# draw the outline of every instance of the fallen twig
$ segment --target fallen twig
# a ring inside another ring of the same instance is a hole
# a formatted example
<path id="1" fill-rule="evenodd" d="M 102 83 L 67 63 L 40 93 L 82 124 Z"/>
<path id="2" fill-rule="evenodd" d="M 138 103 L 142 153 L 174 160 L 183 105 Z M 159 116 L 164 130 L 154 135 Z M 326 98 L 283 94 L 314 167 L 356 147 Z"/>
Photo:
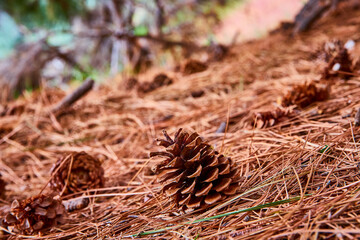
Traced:
<path id="1" fill-rule="evenodd" d="M 322 15 L 330 6 L 329 4 L 319 4 L 318 2 L 314 2 L 314 4 L 312 4 L 316 6 L 312 6 L 313 8 L 309 14 L 303 18 L 300 18 L 297 22 L 296 20 L 296 25 L 293 33 L 294 35 L 300 32 L 303 32 L 308 30 L 314 22 L 316 22 Z"/>
<path id="2" fill-rule="evenodd" d="M 83 82 L 81 86 L 80 86 L 74 91 L 70 94 L 64 97 L 51 111 L 52 113 L 57 112 L 62 109 L 69 107 L 91 90 L 94 84 L 94 80 L 89 78 Z"/>
<path id="3" fill-rule="evenodd" d="M 224 133 L 225 132 L 226 126 L 227 125 L 226 122 L 221 122 L 220 126 L 219 127 L 216 131 L 216 133 Z"/>
<path id="4" fill-rule="evenodd" d="M 360 108 L 358 108 L 358 109 L 355 116 L 355 122 L 354 123 L 356 127 L 359 126 L 360 126 Z"/>

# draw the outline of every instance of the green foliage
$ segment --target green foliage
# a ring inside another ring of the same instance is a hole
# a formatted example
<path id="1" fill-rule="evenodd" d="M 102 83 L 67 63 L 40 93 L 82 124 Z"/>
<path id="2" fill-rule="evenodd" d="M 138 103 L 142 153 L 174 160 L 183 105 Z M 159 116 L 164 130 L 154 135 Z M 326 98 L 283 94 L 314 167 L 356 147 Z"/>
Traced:
<path id="1" fill-rule="evenodd" d="M 136 27 L 135 27 L 133 31 L 134 35 L 137 36 L 142 36 L 148 34 L 148 28 L 145 26 L 141 25 Z"/>
<path id="2" fill-rule="evenodd" d="M 105 14 L 95 9 L 108 1 L 89 0 L 0 0 L 0 59 L 9 56 L 14 50 L 17 44 L 22 43 L 30 43 L 45 39 L 50 46 L 58 47 L 62 50 L 74 50 L 72 54 L 77 54 L 76 61 L 80 63 L 85 69 L 85 73 L 76 68 L 71 72 L 75 81 L 80 81 L 95 74 L 94 70 L 88 70 L 90 67 L 89 55 L 94 53 L 85 52 L 77 49 L 75 45 L 81 42 L 72 31 L 72 19 L 79 16 L 85 22 L 91 23 L 92 19 L 97 17 L 93 14 Z M 170 14 L 165 12 L 167 22 L 162 28 L 162 33 L 167 34 L 170 39 L 178 39 L 184 35 L 187 41 L 197 40 L 197 36 L 211 35 L 213 30 L 211 23 L 205 18 L 212 18 L 217 11 L 223 7 L 216 1 L 198 1 L 194 4 L 183 4 L 183 1 L 173 0 L 161 1 L 166 5 L 168 9 L 173 9 Z M 157 7 L 154 0 L 134 0 L 135 5 L 133 11 L 127 1 L 119 2 L 119 15 L 125 19 L 130 16 L 129 13 L 134 12 L 130 26 L 124 26 L 124 29 L 129 30 L 136 36 L 142 36 L 153 32 L 156 26 L 157 18 Z M 122 70 L 126 70 L 128 66 L 124 66 L 120 64 Z M 238 2 L 238 0 L 228 0 L 225 2 Z M 112 27 L 112 23 L 107 20 L 110 28 Z M 161 60 L 165 64 L 167 60 Z M 111 16 L 106 16 L 111 20 Z M 109 61 L 107 58 L 104 62 Z M 93 45 L 89 44 L 89 48 Z"/>
<path id="3" fill-rule="evenodd" d="M 20 40 L 21 39 L 21 35 L 16 24 L 12 18 L 7 14 L 3 12 L 2 14 L 0 11 L 0 59 L 7 57 L 8 55 L 12 53 L 12 50 L 15 46 Z"/>
<path id="4" fill-rule="evenodd" d="M 73 17 L 83 13 L 86 8 L 86 1 L 82 0 L 55 0 L 57 1 L 49 0 L 2 0 L 0 3 L 0 8 L 6 12 L 14 18 L 16 22 L 25 26 L 31 29 L 38 27 L 53 28 L 69 28 L 70 24 L 69 25 L 70 21 Z"/>
<path id="5" fill-rule="evenodd" d="M 330 147 L 327 145 L 326 145 L 321 149 L 318 151 L 321 153 L 325 153 L 330 151 Z"/>
<path id="6" fill-rule="evenodd" d="M 59 47 L 64 46 L 68 46 L 72 44 L 74 39 L 74 35 L 70 33 L 58 32 L 56 32 L 47 38 L 47 43 L 51 46 Z"/>
<path id="7" fill-rule="evenodd" d="M 89 77 L 95 80 L 97 80 L 101 79 L 101 73 L 95 69 L 89 67 L 89 68 L 82 71 L 76 68 L 73 68 L 71 72 L 72 78 L 73 76 L 73 81 L 81 83 L 82 82 L 87 78 Z"/>

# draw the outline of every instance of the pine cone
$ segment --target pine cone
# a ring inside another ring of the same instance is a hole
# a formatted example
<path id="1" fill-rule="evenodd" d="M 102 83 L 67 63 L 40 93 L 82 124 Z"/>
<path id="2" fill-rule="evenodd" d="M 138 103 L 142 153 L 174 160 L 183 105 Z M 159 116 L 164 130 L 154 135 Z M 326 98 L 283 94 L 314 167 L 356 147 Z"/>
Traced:
<path id="1" fill-rule="evenodd" d="M 63 194 L 68 194 L 87 190 L 89 189 L 103 187 L 104 183 L 104 171 L 99 160 L 93 157 L 82 151 L 83 152 L 77 153 L 73 153 L 69 156 L 58 160 L 50 172 L 54 175 L 50 183 L 52 189 L 56 191 L 60 192 L 64 191 Z M 70 167 L 70 175 L 68 175 Z"/>
<path id="2" fill-rule="evenodd" d="M 207 143 L 196 133 L 190 134 L 179 129 L 175 136 L 174 140 L 170 138 L 166 131 L 162 131 L 166 139 L 158 139 L 159 144 L 167 149 L 162 152 L 154 152 L 150 153 L 150 157 L 157 156 L 162 156 L 167 158 L 155 167 L 154 171 L 158 176 L 158 181 L 164 185 L 162 189 L 167 196 L 172 198 L 176 205 L 183 210 L 190 208 L 204 208 L 230 195 L 235 194 L 238 188 L 239 170 L 235 162 L 214 150 L 212 146 Z"/>
<path id="3" fill-rule="evenodd" d="M 309 105 L 314 102 L 318 101 L 322 101 L 326 100 L 329 96 L 330 88 L 328 85 L 316 86 L 315 82 L 312 82 L 308 83 L 303 83 L 305 84 L 295 86 L 292 90 L 285 95 L 282 100 L 282 105 L 285 106 L 297 105 L 298 107 L 303 108 Z"/>
<path id="4" fill-rule="evenodd" d="M 219 61 L 223 60 L 223 58 L 227 55 L 229 51 L 229 47 L 225 46 L 225 45 L 212 42 L 208 48 L 207 50 L 208 54 L 208 61 Z"/>
<path id="5" fill-rule="evenodd" d="M 165 74 L 163 73 L 159 73 L 161 74 L 157 74 L 154 78 L 152 84 L 154 89 L 156 89 L 163 86 L 171 85 L 173 83 L 173 79 L 172 79 Z"/>
<path id="6" fill-rule="evenodd" d="M 323 55 L 323 57 L 321 59 L 327 62 L 328 62 L 338 54 L 338 52 L 340 52 L 344 45 L 344 43 L 340 40 L 331 40 L 333 41 L 328 41 L 324 43 L 323 48 L 321 52 Z"/>
<path id="7" fill-rule="evenodd" d="M 187 75 L 188 75 L 204 71 L 207 69 L 207 65 L 204 63 L 197 60 L 188 60 L 185 65 L 183 71 L 184 74 Z"/>
<path id="8" fill-rule="evenodd" d="M 160 73 L 155 76 L 152 82 L 145 82 L 140 85 L 138 89 L 139 91 L 145 93 L 153 91 L 163 86 L 171 85 L 173 83 L 173 79 L 172 79 L 165 74 L 164 73 Z"/>
<path id="9" fill-rule="evenodd" d="M 292 109 L 287 108 L 285 109 L 277 108 L 277 109 L 270 111 L 262 112 L 258 112 L 254 114 L 253 119 L 253 126 L 255 122 L 256 129 L 257 128 L 264 128 L 273 126 L 280 122 L 281 122 L 291 117 L 292 113 Z"/>
<path id="10" fill-rule="evenodd" d="M 124 86 L 125 84 L 125 89 L 127 90 L 131 90 L 135 88 L 137 85 L 138 87 L 139 82 L 138 81 L 135 77 L 131 77 L 126 80 Z"/>
<path id="11" fill-rule="evenodd" d="M 353 73 L 353 66 L 352 60 L 349 54 L 347 49 L 343 47 L 341 47 L 341 48 L 337 54 L 328 62 L 328 66 L 324 69 L 322 76 L 323 79 L 326 79 L 334 77 L 341 77 L 345 79 L 346 79 L 350 78 L 352 73 Z"/>
<path id="12" fill-rule="evenodd" d="M 11 205 L 11 211 L 6 215 L 2 221 L 2 226 L 12 226 L 16 232 L 19 232 L 23 234 L 30 235 L 34 233 L 43 231 L 65 221 L 63 218 L 65 213 L 65 209 L 61 202 L 61 200 L 57 200 L 50 196 L 39 195 L 27 199 L 19 203 L 17 200 L 14 200 Z"/>

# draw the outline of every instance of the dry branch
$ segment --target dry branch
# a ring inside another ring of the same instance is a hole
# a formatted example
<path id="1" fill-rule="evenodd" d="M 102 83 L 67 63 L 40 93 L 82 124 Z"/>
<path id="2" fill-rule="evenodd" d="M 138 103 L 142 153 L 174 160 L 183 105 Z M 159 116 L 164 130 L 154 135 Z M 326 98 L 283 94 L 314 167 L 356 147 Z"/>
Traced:
<path id="1" fill-rule="evenodd" d="M 317 21 L 328 8 L 329 10 L 330 5 L 324 4 L 326 5 L 317 4 L 319 5 L 314 6 L 314 9 L 312 9 L 308 16 L 305 17 L 298 22 L 296 22 L 296 25 L 294 29 L 294 34 L 298 34 L 297 33 L 306 31 L 311 27 L 313 23 Z"/>
<path id="2" fill-rule="evenodd" d="M 359 126 L 360 126 L 360 109 L 359 107 L 356 113 L 355 118 L 355 119 L 354 123 L 356 127 Z"/>
<path id="3" fill-rule="evenodd" d="M 73 92 L 62 99 L 51 111 L 53 112 L 57 112 L 62 109 L 67 108 L 73 104 L 77 101 L 82 97 L 86 95 L 92 88 L 94 84 L 94 80 L 89 78 L 83 82 L 81 86 L 80 86 Z"/>

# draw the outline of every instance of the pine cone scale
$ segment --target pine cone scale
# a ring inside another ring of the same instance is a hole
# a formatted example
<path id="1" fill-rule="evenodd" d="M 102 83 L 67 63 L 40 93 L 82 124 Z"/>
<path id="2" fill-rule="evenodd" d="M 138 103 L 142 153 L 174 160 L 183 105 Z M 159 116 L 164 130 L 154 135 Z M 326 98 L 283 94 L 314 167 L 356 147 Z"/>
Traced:
<path id="1" fill-rule="evenodd" d="M 192 166 L 194 163 L 199 161 L 200 159 L 200 157 L 201 155 L 199 151 L 194 157 L 186 161 L 185 166 L 188 167 Z"/>
<path id="2" fill-rule="evenodd" d="M 202 167 L 203 166 L 199 165 L 198 166 L 194 173 L 191 174 L 186 177 L 188 178 L 194 178 L 200 176 L 202 171 Z"/>
<path id="3" fill-rule="evenodd" d="M 39 207 L 38 206 L 35 210 L 35 214 L 42 216 L 46 216 L 47 212 L 46 209 Z"/>
<path id="4" fill-rule="evenodd" d="M 167 180 L 175 177 L 178 176 L 179 172 L 181 174 L 179 169 L 175 168 L 166 168 L 168 169 L 164 169 L 158 176 L 158 180 L 159 182 L 163 182 Z"/>
<path id="5" fill-rule="evenodd" d="M 225 190 L 227 188 L 228 188 L 232 180 L 228 178 L 223 178 L 225 179 L 222 179 L 216 184 L 215 185 L 213 188 L 213 190 L 218 191 L 216 192 L 221 192 Z"/>
<path id="6" fill-rule="evenodd" d="M 21 226 L 21 229 L 24 230 L 30 229 L 30 223 L 28 218 L 26 218 Z"/>
<path id="7" fill-rule="evenodd" d="M 208 157 L 208 158 L 204 160 L 204 164 L 208 167 L 213 167 L 217 165 L 218 165 L 218 158 L 215 156 L 211 156 L 213 157 Z"/>
<path id="8" fill-rule="evenodd" d="M 180 148 L 178 144 L 172 144 L 174 145 L 170 145 L 169 148 L 168 146 L 166 150 L 172 154 L 174 155 L 178 155 L 178 154 L 180 150 Z"/>
<path id="9" fill-rule="evenodd" d="M 192 193 L 195 188 L 197 182 L 195 178 L 192 183 L 187 186 L 186 186 L 181 190 L 181 194 L 185 194 Z"/>
<path id="10" fill-rule="evenodd" d="M 202 188 L 195 193 L 195 196 L 198 197 L 207 195 L 210 191 L 212 189 L 213 185 L 212 183 L 205 183 L 207 184 L 203 184 Z"/>
<path id="11" fill-rule="evenodd" d="M 184 205 L 190 200 L 191 196 L 191 194 L 186 195 L 181 201 L 180 199 L 179 203 L 180 205 Z"/>
<path id="12" fill-rule="evenodd" d="M 171 183 L 173 184 L 166 185 L 163 190 L 169 198 L 170 197 L 174 195 L 179 191 L 181 190 L 180 186 L 182 185 L 178 183 Z"/>
<path id="13" fill-rule="evenodd" d="M 238 179 L 239 174 L 239 170 L 234 170 L 232 171 L 228 174 L 224 175 L 223 177 L 229 178 L 233 178 Z"/>
<path id="14" fill-rule="evenodd" d="M 207 173 L 209 174 L 205 175 L 205 180 L 201 181 L 204 182 L 211 182 L 217 179 L 218 178 L 218 174 L 219 172 L 218 168 L 215 168 L 213 169 L 209 172 Z"/>
<path id="15" fill-rule="evenodd" d="M 219 175 L 224 175 L 230 173 L 230 164 L 222 164 L 224 165 L 220 165 L 219 168 Z"/>
<path id="16" fill-rule="evenodd" d="M 192 198 L 189 202 L 187 206 L 190 208 L 196 208 L 200 207 L 202 200 L 203 202 L 203 197 L 199 198 Z"/>
<path id="17" fill-rule="evenodd" d="M 42 221 L 37 222 L 33 227 L 34 229 L 35 230 L 37 231 L 43 228 L 44 224 L 44 222 Z"/>
<path id="18" fill-rule="evenodd" d="M 9 223 L 7 224 L 12 224 L 16 222 L 17 221 L 16 217 L 12 216 L 14 215 L 8 214 L 7 214 L 5 218 L 5 222 Z"/>
<path id="19" fill-rule="evenodd" d="M 189 144 L 198 138 L 200 136 L 196 133 L 193 133 L 186 139 L 185 144 L 188 145 Z"/>
<path id="20" fill-rule="evenodd" d="M 50 219 L 52 219 L 56 217 L 56 213 L 54 209 L 49 209 L 47 212 L 46 216 Z"/>
<path id="21" fill-rule="evenodd" d="M 238 185 L 230 185 L 228 189 L 227 189 L 222 192 L 226 195 L 229 195 L 230 196 L 235 194 L 238 188 Z"/>
<path id="22" fill-rule="evenodd" d="M 210 194 L 205 197 L 205 203 L 210 205 L 211 204 L 212 204 L 220 200 L 222 196 L 221 195 L 220 193 L 214 192 Z"/>
<path id="23" fill-rule="evenodd" d="M 183 166 L 183 160 L 179 157 L 178 157 L 174 158 L 174 159 L 170 161 L 170 163 L 166 165 L 166 167 L 173 168 L 178 168 Z"/>

